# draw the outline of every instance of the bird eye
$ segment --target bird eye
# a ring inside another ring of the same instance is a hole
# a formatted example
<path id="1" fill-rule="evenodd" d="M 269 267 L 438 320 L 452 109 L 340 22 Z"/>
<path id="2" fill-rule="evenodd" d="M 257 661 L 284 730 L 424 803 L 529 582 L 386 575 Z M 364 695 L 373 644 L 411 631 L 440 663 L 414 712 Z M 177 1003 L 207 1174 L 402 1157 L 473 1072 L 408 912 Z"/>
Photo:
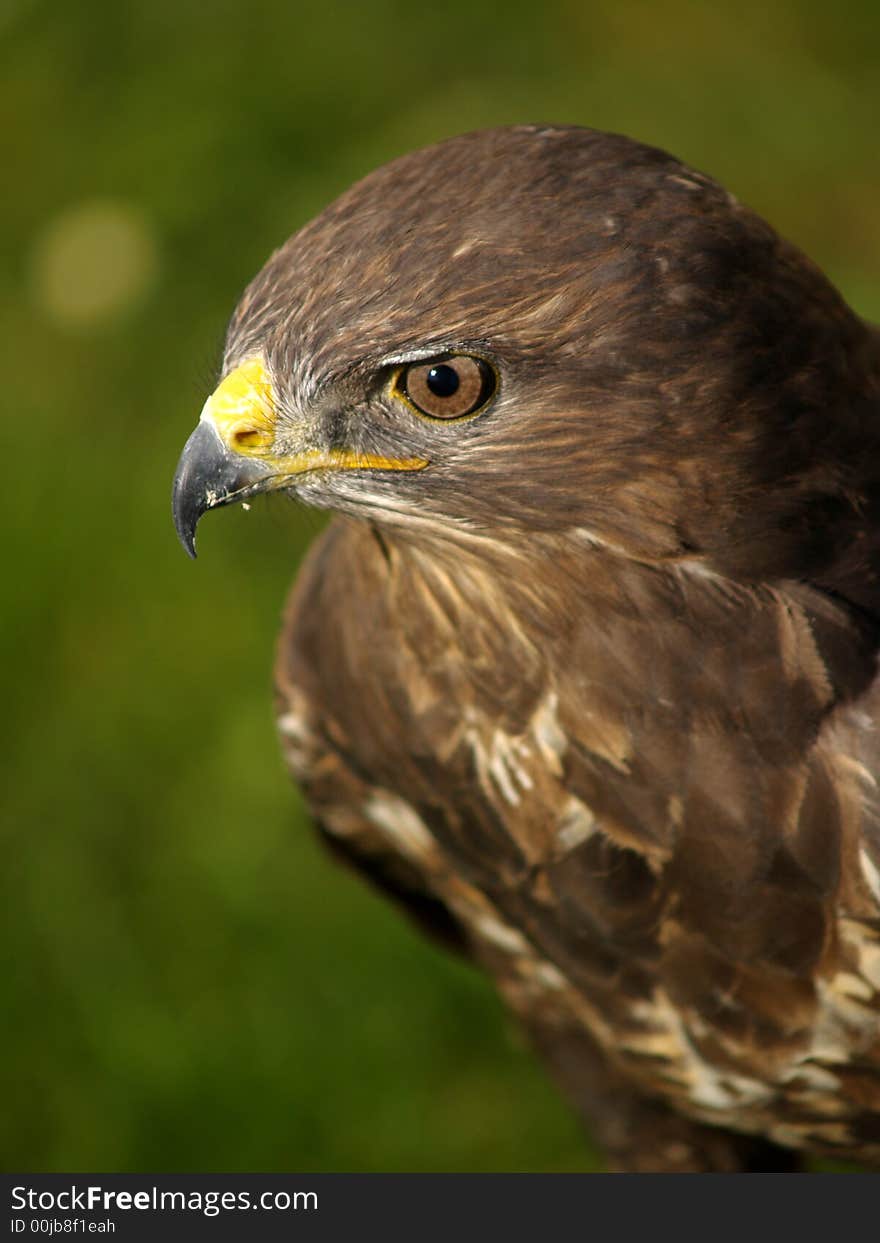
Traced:
<path id="1" fill-rule="evenodd" d="M 493 369 L 481 359 L 465 355 L 455 355 L 426 362 L 412 364 L 401 371 L 395 379 L 394 392 L 406 399 L 422 413 L 437 419 L 452 419 L 475 413 L 486 404 L 495 391 L 497 381 Z"/>

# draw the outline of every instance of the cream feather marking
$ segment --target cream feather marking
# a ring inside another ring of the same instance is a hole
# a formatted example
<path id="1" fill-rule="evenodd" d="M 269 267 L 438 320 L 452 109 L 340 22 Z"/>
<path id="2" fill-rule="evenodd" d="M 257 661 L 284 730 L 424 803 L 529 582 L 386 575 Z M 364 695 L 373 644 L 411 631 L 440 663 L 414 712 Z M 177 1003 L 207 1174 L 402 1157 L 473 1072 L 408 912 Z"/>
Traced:
<path id="1" fill-rule="evenodd" d="M 387 845 L 421 868 L 433 892 L 448 904 L 474 939 L 490 953 L 502 953 L 507 963 L 498 983 L 511 1002 L 523 1009 L 538 1000 L 583 1026 L 630 1075 L 643 1076 L 645 1056 L 664 1061 L 666 1081 L 689 1096 L 695 1115 L 718 1124 L 730 1120 L 744 1108 L 766 1103 L 774 1094 L 765 1084 L 736 1071 L 719 1072 L 698 1052 L 693 1034 L 662 988 L 655 989 L 649 1002 L 634 1001 L 629 1008 L 630 1030 L 622 1040 L 608 1027 L 600 1013 L 574 988 L 555 964 L 537 951 L 478 888 L 467 884 L 454 872 L 416 810 L 396 795 L 376 789 L 361 808 L 365 820 L 380 833 Z M 557 697 L 551 691 L 531 715 L 528 735 L 518 739 L 518 755 L 546 764 L 548 751 L 557 762 L 566 742 L 557 720 Z M 315 742 L 306 705 L 301 700 L 296 711 L 291 707 L 278 718 L 291 763 L 303 764 Z M 598 830 L 590 810 L 571 795 L 565 802 L 555 837 L 559 848 L 573 849 Z M 331 813 L 326 820 L 332 832 L 340 832 L 340 820 Z M 351 832 L 351 818 L 342 815 L 343 837 Z M 497 762 L 494 773 L 487 765 L 485 780 L 498 780 Z M 505 773 L 501 782 L 512 782 L 511 778 Z"/>
<path id="2" fill-rule="evenodd" d="M 527 1015 L 537 1003 L 550 1023 L 581 1025 L 631 1081 L 640 1082 L 681 1106 L 683 1093 L 688 1114 L 697 1120 L 773 1136 L 780 1143 L 801 1142 L 801 1131 L 775 1117 L 778 1102 L 787 1096 L 794 1106 L 813 1113 L 812 1134 L 817 1142 L 846 1144 L 851 1138 L 846 1122 L 822 1122 L 822 1114 L 843 1115 L 848 1109 L 832 1067 L 845 1063 L 854 1042 L 866 1048 L 878 1037 L 877 1013 L 866 1004 L 876 1000 L 875 985 L 880 985 L 880 944 L 866 937 L 862 925 L 841 923 L 844 945 L 856 963 L 856 971 L 838 971 L 819 986 L 820 1011 L 809 1046 L 779 1062 L 773 1082 L 733 1066 L 741 1058 L 733 1042 L 726 1043 L 732 1065 L 721 1069 L 699 1051 L 708 1029 L 699 1017 L 675 1006 L 662 986 L 656 986 L 648 1000 L 630 1002 L 625 1035 L 608 1025 L 600 1010 L 573 986 L 556 964 L 537 950 L 479 889 L 462 881 L 413 807 L 388 791 L 374 790 L 362 808 L 364 818 L 386 843 L 419 867 L 434 894 L 449 906 L 484 955 L 509 1003 Z M 565 752 L 565 738 L 558 726 L 556 698 L 551 692 L 535 707 L 528 732 L 517 739 L 517 763 L 548 764 Z M 556 832 L 557 849 L 574 848 L 600 830 L 587 806 L 570 796 L 564 801 Z M 304 701 L 280 715 L 279 726 L 291 754 L 301 763 L 315 743 Z M 520 773 L 501 777 L 517 792 L 531 788 Z M 494 770 L 486 763 L 484 780 L 498 780 L 497 761 Z M 338 831 L 333 815 L 329 816 L 330 831 Z M 664 1069 L 659 1081 L 655 1069 L 659 1062 Z M 352 821 L 341 817 L 347 833 Z"/>

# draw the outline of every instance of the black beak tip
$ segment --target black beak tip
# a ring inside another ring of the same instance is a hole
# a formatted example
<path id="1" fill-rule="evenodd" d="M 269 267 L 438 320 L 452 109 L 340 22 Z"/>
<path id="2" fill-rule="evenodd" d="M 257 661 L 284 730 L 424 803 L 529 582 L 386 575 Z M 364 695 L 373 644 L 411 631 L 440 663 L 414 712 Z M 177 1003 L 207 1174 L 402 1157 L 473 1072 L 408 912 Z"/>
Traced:
<path id="1" fill-rule="evenodd" d="M 192 488 L 190 464 L 183 455 L 174 480 L 172 496 L 172 510 L 175 529 L 181 545 L 191 559 L 196 559 L 195 540 L 196 528 L 199 520 L 206 507 L 200 501 L 197 491 Z"/>
<path id="2" fill-rule="evenodd" d="M 217 439 L 213 433 L 203 425 L 199 425 L 186 444 L 179 460 L 172 487 L 172 511 L 175 529 L 182 546 L 191 560 L 196 558 L 195 542 L 196 528 L 201 517 L 209 507 L 207 496 L 207 486 L 216 467 L 219 453 L 214 443 Z"/>
<path id="3" fill-rule="evenodd" d="M 198 522 L 205 512 L 241 499 L 242 492 L 251 487 L 259 487 L 270 475 L 264 464 L 230 453 L 213 427 L 205 422 L 200 422 L 185 445 L 176 470 L 172 491 L 172 510 L 175 528 L 182 546 L 190 558 L 196 559 L 195 539 Z"/>
<path id="4" fill-rule="evenodd" d="M 195 537 L 194 533 L 191 535 L 178 530 L 178 536 L 182 546 L 189 557 L 193 560 L 197 559 L 197 554 L 195 546 Z"/>
<path id="5" fill-rule="evenodd" d="M 174 516 L 174 528 L 187 556 L 195 559 L 195 529 L 199 524 L 199 519 L 205 511 L 206 506 L 201 506 L 187 486 L 186 471 L 183 459 L 174 478 L 174 489 L 172 493 L 172 512 Z"/>

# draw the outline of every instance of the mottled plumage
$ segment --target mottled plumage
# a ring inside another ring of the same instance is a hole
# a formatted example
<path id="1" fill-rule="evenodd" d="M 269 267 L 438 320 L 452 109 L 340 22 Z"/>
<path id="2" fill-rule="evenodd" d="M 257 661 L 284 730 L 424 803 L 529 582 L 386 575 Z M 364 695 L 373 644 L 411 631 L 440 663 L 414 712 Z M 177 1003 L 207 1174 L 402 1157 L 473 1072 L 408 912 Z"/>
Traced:
<path id="1" fill-rule="evenodd" d="M 880 342 L 811 263 L 709 178 L 629 139 L 573 128 L 518 127 L 465 136 L 400 159 L 360 182 L 277 252 L 245 293 L 230 325 L 223 374 L 266 376 L 230 406 L 217 395 L 183 458 L 176 486 L 177 525 L 188 543 L 202 510 L 272 488 L 341 512 L 310 552 L 291 599 L 278 653 L 277 700 L 284 751 L 325 838 L 429 928 L 485 965 L 618 1169 L 793 1169 L 796 1148 L 880 1165 L 880 826 L 875 791 L 880 762 L 874 719 L 880 607 Z M 486 361 L 499 383 L 493 400 L 465 418 L 426 417 L 399 397 L 407 367 L 463 355 Z"/>

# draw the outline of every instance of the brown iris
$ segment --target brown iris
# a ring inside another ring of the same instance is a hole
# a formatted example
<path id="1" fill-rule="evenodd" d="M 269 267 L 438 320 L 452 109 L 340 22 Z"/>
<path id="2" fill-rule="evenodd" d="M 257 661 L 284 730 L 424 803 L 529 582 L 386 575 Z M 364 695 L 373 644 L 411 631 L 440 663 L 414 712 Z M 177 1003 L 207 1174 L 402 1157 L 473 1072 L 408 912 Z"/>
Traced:
<path id="1" fill-rule="evenodd" d="M 452 419 L 472 414 L 484 406 L 494 392 L 496 385 L 495 373 L 489 365 L 481 359 L 465 355 L 456 355 L 409 365 L 397 376 L 395 389 L 423 414 L 440 419 Z"/>

